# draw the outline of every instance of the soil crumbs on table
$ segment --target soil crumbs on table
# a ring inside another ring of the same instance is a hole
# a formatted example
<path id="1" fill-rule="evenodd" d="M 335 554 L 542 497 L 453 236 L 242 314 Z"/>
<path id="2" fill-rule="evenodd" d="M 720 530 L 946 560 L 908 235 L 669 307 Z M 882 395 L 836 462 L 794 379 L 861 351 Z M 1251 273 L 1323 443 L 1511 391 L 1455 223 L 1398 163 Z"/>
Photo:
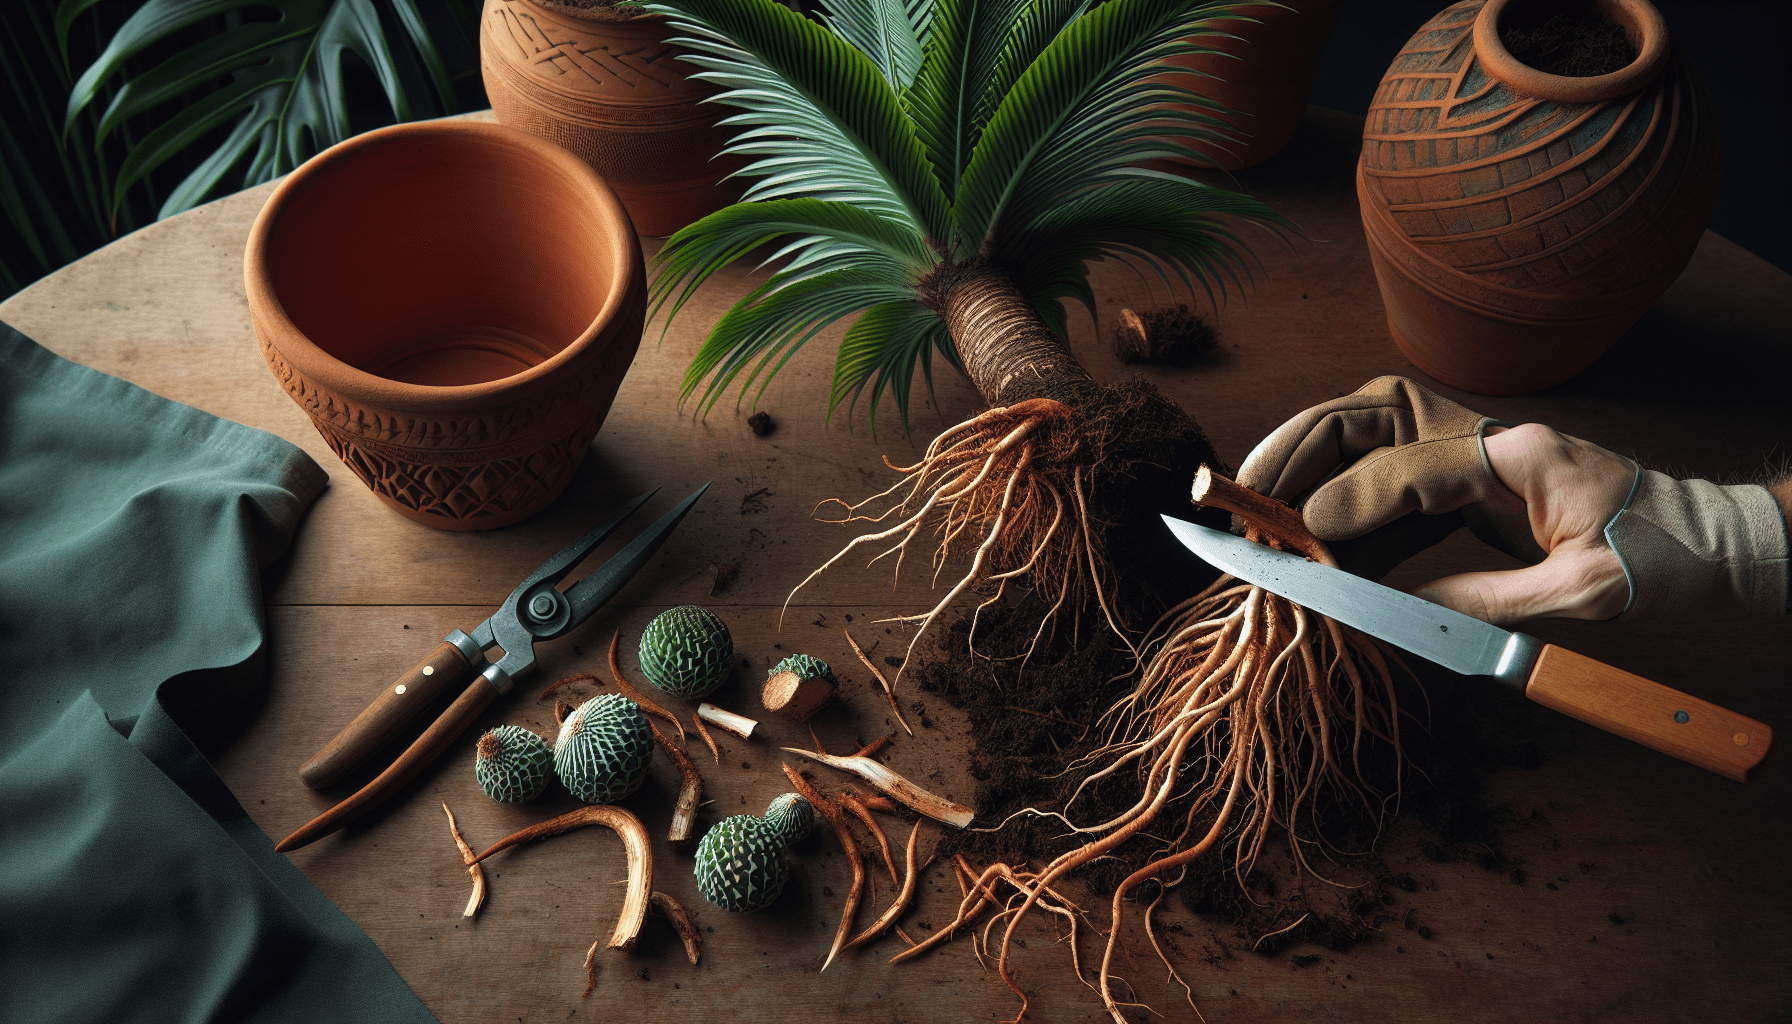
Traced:
<path id="1" fill-rule="evenodd" d="M 1436 699 L 1428 730 L 1408 722 L 1400 737 L 1409 759 L 1397 812 L 1378 823 L 1361 805 L 1336 801 L 1314 812 L 1321 835 L 1300 836 L 1308 863 L 1349 888 L 1303 875 L 1287 851 L 1285 833 L 1265 844 L 1256 865 L 1240 878 L 1236 835 L 1168 881 L 1185 908 L 1215 926 L 1213 938 L 1227 945 L 1204 955 L 1215 964 L 1237 951 L 1273 956 L 1304 940 L 1340 952 L 1393 926 L 1423 928 L 1399 900 L 1419 887 L 1410 873 L 1390 869 L 1381 856 L 1395 827 L 1417 837 L 1418 847 L 1431 862 L 1474 861 L 1487 870 L 1507 871 L 1499 827 L 1508 810 L 1482 804 L 1473 758 L 1485 758 Z M 974 742 L 971 763 L 978 817 L 972 830 L 948 833 L 937 850 L 942 857 L 961 852 L 979 870 L 993 861 L 1030 862 L 1035 869 L 1100 835 L 1070 835 L 1062 820 L 1035 813 L 1008 818 L 1025 807 L 1060 813 L 1089 769 L 1068 772 L 1067 767 L 1102 744 L 1100 716 L 1132 687 L 1132 657 L 1112 636 L 1084 623 L 1074 646 L 1068 627 L 1042 640 L 1029 658 L 1012 657 L 1025 649 L 1039 621 L 1035 597 L 1012 606 L 984 608 L 976 627 L 976 655 L 971 654 L 969 617 L 942 631 L 936 648 L 916 658 L 909 675 L 923 691 L 940 695 L 965 712 Z M 1098 928 L 1106 925 L 1106 904 L 1125 877 L 1164 852 L 1162 840 L 1140 835 L 1071 874 L 1101 900 L 1087 905 Z M 1134 804 L 1141 793 L 1138 775 L 1123 771 L 1084 790 L 1067 817 L 1081 826 L 1107 820 Z M 1389 747 L 1365 745 L 1361 759 L 1370 782 L 1383 794 L 1394 791 L 1394 760 Z M 1150 833 L 1173 835 L 1193 801 L 1185 791 L 1163 809 Z M 1509 766 L 1537 767 L 1541 756 L 1534 747 L 1498 755 Z M 1147 881 L 1127 895 L 1141 907 L 1159 897 L 1158 881 Z M 1403 708 L 1427 708 L 1424 697 L 1410 679 L 1400 696 Z M 1201 836 L 1213 820 L 1211 807 L 1190 833 Z"/>

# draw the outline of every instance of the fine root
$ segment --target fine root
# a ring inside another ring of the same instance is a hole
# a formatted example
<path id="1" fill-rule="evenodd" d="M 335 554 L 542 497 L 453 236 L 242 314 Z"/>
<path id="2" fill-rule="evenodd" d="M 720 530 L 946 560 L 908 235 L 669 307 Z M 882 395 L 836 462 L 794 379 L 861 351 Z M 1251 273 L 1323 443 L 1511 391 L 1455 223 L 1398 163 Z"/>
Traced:
<path id="1" fill-rule="evenodd" d="M 650 896 L 650 907 L 670 922 L 679 936 L 684 946 L 690 963 L 697 966 L 700 958 L 701 934 L 685 908 L 672 897 L 663 892 L 655 891 Z"/>
<path id="2" fill-rule="evenodd" d="M 929 529 L 937 539 L 930 558 L 936 584 L 951 559 L 968 552 L 972 563 L 934 607 L 924 613 L 879 621 L 919 623 L 905 659 L 946 608 L 974 585 L 992 583 L 995 591 L 978 605 L 974 616 L 1002 599 L 1008 586 L 1024 576 L 1049 606 L 1024 658 L 1064 612 L 1078 610 L 1092 593 L 1116 634 L 1125 637 L 1110 605 L 1111 572 L 1093 538 L 1101 524 L 1092 523 L 1088 505 L 1094 467 L 1102 465 L 1106 436 L 1065 404 L 1046 398 L 1035 398 L 985 412 L 938 435 L 919 462 L 906 467 L 885 463 L 905 478 L 883 492 L 856 503 L 828 499 L 846 510 L 836 523 L 894 524 L 859 536 L 798 584 L 791 595 L 863 545 L 889 544 L 870 563 L 894 555 L 897 574 L 912 545 Z M 894 705 L 893 687 L 885 686 Z"/>
<path id="3" fill-rule="evenodd" d="M 486 893 L 486 882 L 483 870 L 470 846 L 465 840 L 459 828 L 453 813 L 444 800 L 442 805 L 447 816 L 451 834 L 460 852 L 472 881 L 473 888 L 468 902 L 463 913 L 464 918 L 473 918 L 482 904 Z"/>
<path id="4" fill-rule="evenodd" d="M 834 801 L 822 794 L 792 765 L 785 763 L 781 767 L 798 793 L 810 802 L 832 827 L 853 871 L 853 881 L 846 900 L 840 924 L 827 957 L 820 969 L 824 971 L 843 948 L 866 883 L 866 874 L 858 846 L 848 825 L 845 815 Z"/>

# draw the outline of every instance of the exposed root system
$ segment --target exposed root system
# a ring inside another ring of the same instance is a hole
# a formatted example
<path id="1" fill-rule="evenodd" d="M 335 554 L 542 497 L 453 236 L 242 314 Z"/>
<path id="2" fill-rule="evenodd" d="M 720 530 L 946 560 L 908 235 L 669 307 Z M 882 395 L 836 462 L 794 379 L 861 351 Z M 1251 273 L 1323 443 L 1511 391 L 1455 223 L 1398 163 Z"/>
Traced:
<path id="1" fill-rule="evenodd" d="M 1165 890 L 1178 884 L 1218 849 L 1228 851 L 1228 870 L 1241 889 L 1271 837 L 1285 838 L 1289 856 L 1302 874 L 1324 880 L 1312 856 L 1352 853 L 1327 844 L 1318 809 L 1352 805 L 1377 822 L 1399 794 L 1398 771 L 1390 794 L 1367 783 L 1362 754 L 1369 746 L 1401 757 L 1399 714 L 1390 664 L 1374 641 L 1251 585 L 1226 577 L 1165 613 L 1143 638 L 1135 685 L 1103 715 L 1100 744 L 1072 761 L 1069 769 L 1082 777 L 1060 807 L 1022 813 L 1010 822 L 1046 816 L 1078 839 L 1038 871 L 997 862 L 984 869 L 967 890 L 955 929 L 999 901 L 993 883 L 1003 881 L 1014 891 L 984 934 L 1006 919 L 995 960 L 999 973 L 1027 1004 L 1007 973 L 1015 928 L 1037 906 L 1075 920 L 1074 912 L 1051 888 L 1072 873 L 1115 858 L 1111 854 L 1134 837 L 1149 854 L 1113 888 L 1105 952 L 1093 984 L 1114 1021 L 1125 1023 L 1127 1010 L 1141 1005 L 1115 996 L 1114 955 L 1128 900 L 1152 895 L 1143 882 L 1159 883 L 1143 914 L 1146 933 L 1158 949 L 1150 918 Z M 1248 537 L 1328 562 L 1331 557 L 1289 510 L 1204 471 L 1196 496 L 1245 518 Z M 1080 822 L 1079 801 L 1107 820 Z M 912 957 L 942 938 L 937 934 L 901 955 Z"/>

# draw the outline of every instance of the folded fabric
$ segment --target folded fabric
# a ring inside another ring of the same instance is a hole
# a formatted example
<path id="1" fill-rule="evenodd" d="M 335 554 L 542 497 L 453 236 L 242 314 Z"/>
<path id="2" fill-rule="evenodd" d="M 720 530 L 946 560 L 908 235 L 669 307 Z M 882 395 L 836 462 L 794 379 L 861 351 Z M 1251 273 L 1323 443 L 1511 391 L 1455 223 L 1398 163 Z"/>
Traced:
<path id="1" fill-rule="evenodd" d="M 265 631 L 258 572 L 284 551 L 327 476 L 305 453 L 277 437 L 168 401 L 123 381 L 61 359 L 0 323 L 0 626 L 8 667 L 0 676 L 0 993 L 5 1019 L 38 1022 L 433 1021 L 370 939 L 274 849 L 182 728 L 181 711 L 224 701 L 261 684 Z"/>

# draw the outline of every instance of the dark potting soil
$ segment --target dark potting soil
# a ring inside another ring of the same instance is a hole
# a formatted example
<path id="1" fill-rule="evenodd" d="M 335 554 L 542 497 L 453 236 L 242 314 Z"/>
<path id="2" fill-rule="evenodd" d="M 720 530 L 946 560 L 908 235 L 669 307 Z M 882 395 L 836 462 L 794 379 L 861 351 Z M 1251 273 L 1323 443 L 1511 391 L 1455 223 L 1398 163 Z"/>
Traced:
<path id="1" fill-rule="evenodd" d="M 572 13 L 583 14 L 600 13 L 608 18 L 620 20 L 636 17 L 647 13 L 640 6 L 621 0 L 536 0 L 544 7 L 551 9 L 571 9 Z"/>
<path id="2" fill-rule="evenodd" d="M 1319 835 L 1302 835 L 1303 852 L 1316 870 L 1369 883 L 1342 889 L 1301 872 L 1286 851 L 1286 835 L 1272 835 L 1253 869 L 1239 878 L 1237 836 L 1192 863 L 1170 893 L 1210 926 L 1210 962 L 1248 951 L 1271 957 L 1302 941 L 1340 951 L 1399 926 L 1420 927 L 1400 897 L 1419 888 L 1411 874 L 1390 869 L 1376 845 L 1396 829 L 1415 836 L 1432 861 L 1474 861 L 1487 870 L 1508 870 L 1501 847 L 1501 809 L 1483 806 L 1471 752 L 1477 748 L 1443 703 L 1433 699 L 1429 731 L 1411 724 L 1401 732 L 1408 761 L 1397 820 L 1376 821 L 1361 804 L 1334 797 L 1314 810 Z M 1132 657 L 1098 621 L 1061 627 L 1022 659 L 1043 609 L 1030 594 L 1009 606 L 986 608 L 976 622 L 973 650 L 969 616 L 941 632 L 937 646 L 909 666 L 910 679 L 965 711 L 974 741 L 970 771 L 976 782 L 977 829 L 1008 823 L 994 832 L 965 830 L 944 835 L 939 854 L 963 853 L 980 867 L 997 860 L 1040 866 L 1098 836 L 1072 836 L 1060 819 L 1038 815 L 1009 816 L 1024 808 L 1061 813 L 1085 772 L 1066 769 L 1101 744 L 1100 716 L 1132 687 Z M 1105 905 L 1124 878 L 1162 852 L 1162 841 L 1139 836 L 1072 875 Z M 1133 805 L 1141 792 L 1136 776 L 1122 774 L 1084 790 L 1067 816 L 1081 824 L 1105 821 Z M 1365 746 L 1361 760 L 1369 783 L 1382 793 L 1393 791 L 1395 761 L 1390 748 Z M 1177 833 L 1188 813 L 1192 798 L 1184 793 L 1163 809 L 1148 831 L 1162 838 Z M 1143 906 L 1159 894 L 1155 880 L 1135 887 L 1128 922 L 1135 928 Z M 1400 695 L 1403 709 L 1424 708 L 1427 702 L 1409 679 Z M 1501 761 L 1533 768 L 1540 759 L 1534 747 Z M 1195 820 L 1192 835 L 1203 835 L 1214 814 L 1210 808 Z"/>
<path id="3" fill-rule="evenodd" d="M 1127 364 L 1148 363 L 1186 364 L 1212 352 L 1216 345 L 1216 332 L 1207 321 L 1184 304 L 1149 309 L 1136 314 L 1140 325 L 1136 329 L 1122 321 L 1111 332 L 1112 348 L 1118 358 Z"/>
<path id="4" fill-rule="evenodd" d="M 1535 3 L 1514 10 L 1501 20 L 1499 32 L 1501 41 L 1511 55 L 1522 63 L 1546 74 L 1568 77 L 1593 77 L 1618 71 L 1635 61 L 1637 54 L 1622 26 L 1591 11 L 1584 10 L 1550 11 L 1551 5 Z"/>

